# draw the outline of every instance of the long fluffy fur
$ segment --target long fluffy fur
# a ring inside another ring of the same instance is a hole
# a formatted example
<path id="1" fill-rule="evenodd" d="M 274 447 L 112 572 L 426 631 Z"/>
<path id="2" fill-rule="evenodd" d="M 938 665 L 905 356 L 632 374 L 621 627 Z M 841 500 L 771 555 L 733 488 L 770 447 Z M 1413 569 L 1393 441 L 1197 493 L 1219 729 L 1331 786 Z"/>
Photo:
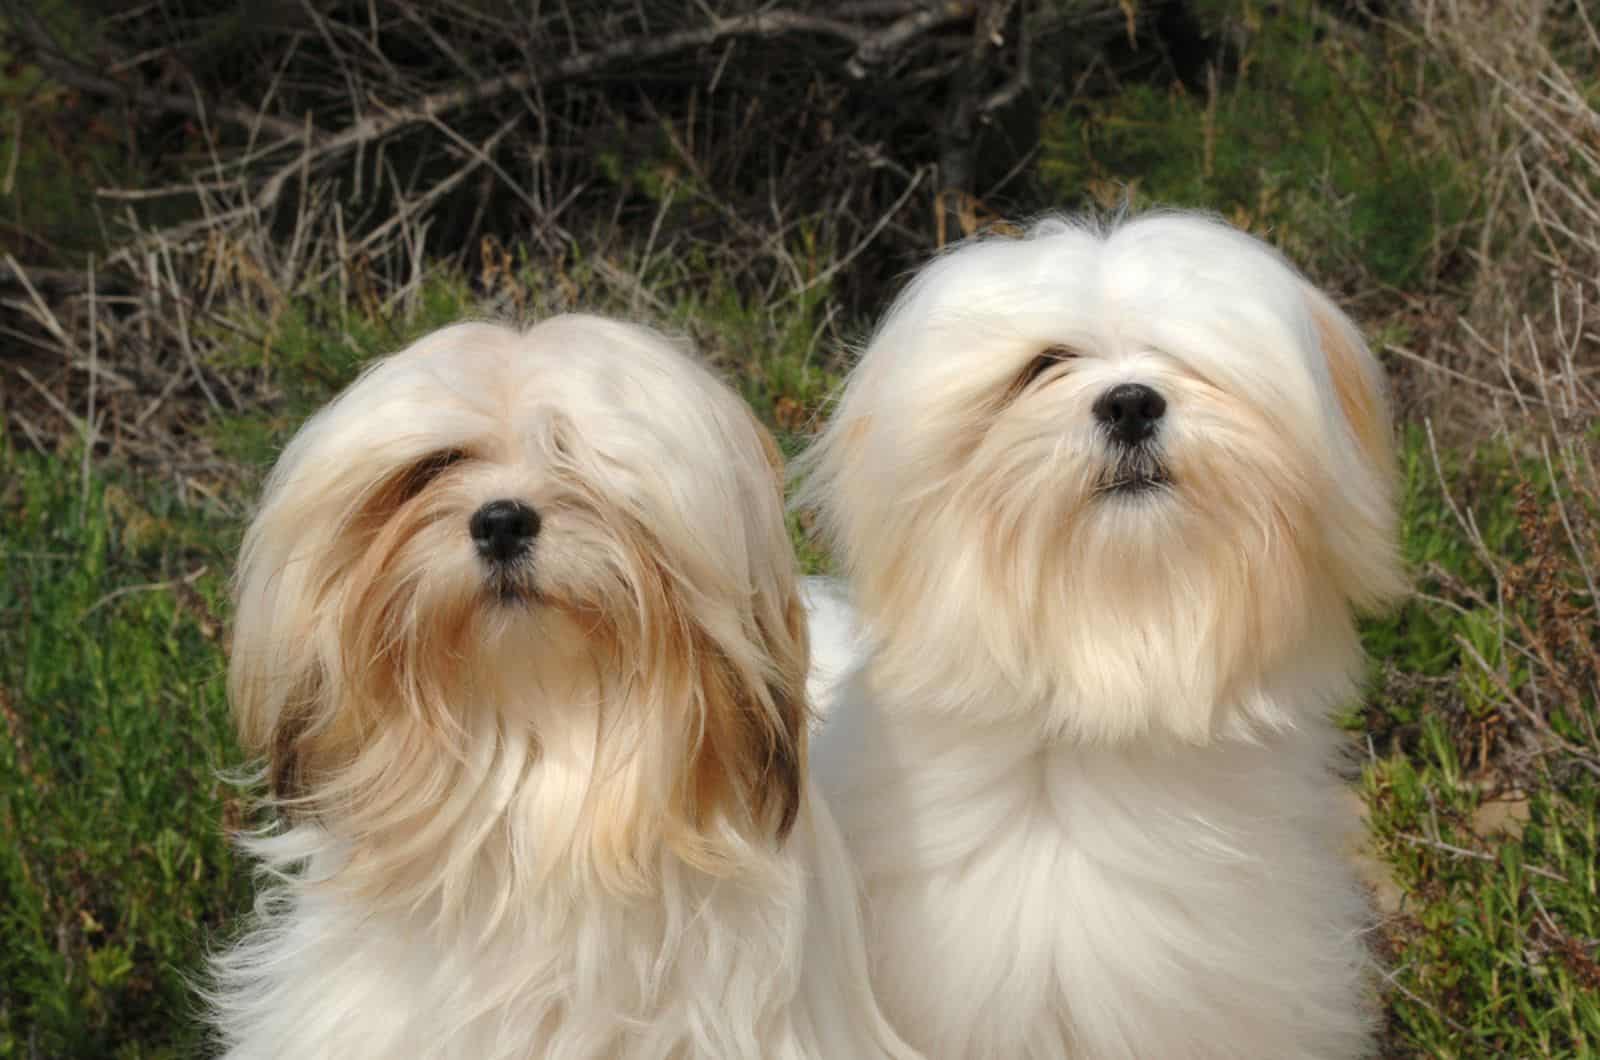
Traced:
<path id="1" fill-rule="evenodd" d="M 1355 693 L 1363 665 L 1352 614 L 1400 593 L 1389 428 L 1380 370 L 1349 320 L 1268 246 L 1204 216 L 1160 213 L 1107 225 L 1047 218 L 1020 239 L 989 238 L 963 244 L 927 265 L 898 299 L 850 375 L 831 422 L 800 468 L 868 630 L 862 665 L 834 691 L 814 763 L 867 883 L 870 953 L 883 1010 L 909 1040 L 933 1057 L 1352 1057 L 1371 1045 L 1362 897 L 1339 853 L 1338 740 L 1328 714 Z M 1131 455 L 1114 446 L 1092 412 L 1095 400 L 1122 382 L 1150 385 L 1168 402 L 1154 445 Z M 850 643 L 835 607 L 813 613 L 815 638 Z M 1144 474 L 1155 484 L 1141 493 L 1116 493 L 1116 482 Z"/>
<path id="2" fill-rule="evenodd" d="M 374 366 L 299 432 L 273 471 L 240 559 L 230 695 L 245 746 L 263 757 L 280 827 L 247 843 L 268 878 L 248 933 L 214 961 L 213 1018 L 230 1057 L 817 1057 L 906 1055 L 872 1002 L 850 865 L 827 809 L 805 782 L 807 641 L 769 440 L 732 392 L 653 331 L 591 317 L 564 316 L 523 331 L 483 323 L 446 327 Z M 481 559 L 468 533 L 472 513 L 496 498 L 523 501 L 542 517 L 530 555 L 502 568 Z"/>

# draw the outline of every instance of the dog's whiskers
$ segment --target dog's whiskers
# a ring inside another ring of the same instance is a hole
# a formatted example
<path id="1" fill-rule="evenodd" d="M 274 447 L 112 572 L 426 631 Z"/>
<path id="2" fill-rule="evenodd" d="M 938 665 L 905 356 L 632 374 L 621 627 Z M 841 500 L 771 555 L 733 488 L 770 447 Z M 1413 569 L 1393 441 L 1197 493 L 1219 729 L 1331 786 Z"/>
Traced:
<path id="1" fill-rule="evenodd" d="M 1103 471 L 1097 479 L 1094 488 L 1095 495 L 1139 493 L 1170 488 L 1173 482 L 1170 472 L 1157 456 L 1149 453 L 1136 453 L 1122 457 Z"/>

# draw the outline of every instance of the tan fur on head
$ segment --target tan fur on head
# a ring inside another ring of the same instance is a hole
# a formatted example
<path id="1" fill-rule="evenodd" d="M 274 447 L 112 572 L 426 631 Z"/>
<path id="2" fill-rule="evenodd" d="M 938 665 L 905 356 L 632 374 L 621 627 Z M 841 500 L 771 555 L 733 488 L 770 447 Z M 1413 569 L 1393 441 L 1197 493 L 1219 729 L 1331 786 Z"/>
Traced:
<path id="1" fill-rule="evenodd" d="M 298 432 L 273 470 L 239 558 L 229 695 L 244 745 L 264 759 L 275 826 L 240 838 L 264 881 L 243 934 L 213 960 L 206 1002 L 228 1060 L 280 1057 L 513 1060 L 535 1057 L 758 1057 L 908 1060 L 911 1054 L 879 1013 L 868 974 L 856 879 L 829 810 L 806 780 L 808 632 L 782 500 L 780 453 L 736 393 L 652 330 L 587 316 L 561 316 L 524 330 L 481 323 L 444 328 L 374 366 Z"/>
<path id="2" fill-rule="evenodd" d="M 240 560 L 230 696 L 245 747 L 265 757 L 274 800 L 291 819 L 313 819 L 351 851 L 346 879 L 414 900 L 433 890 L 453 899 L 523 875 L 578 874 L 620 891 L 650 888 L 665 851 L 708 873 L 757 871 L 793 826 L 803 792 L 806 647 L 771 443 L 733 393 L 652 331 L 595 318 L 563 316 L 523 332 L 483 323 L 445 328 L 373 367 L 293 439 L 272 475 Z M 542 519 L 528 555 L 501 569 L 478 554 L 468 528 L 474 511 L 499 498 L 530 506 Z"/>
<path id="3" fill-rule="evenodd" d="M 1307 285 L 1305 294 L 1318 339 L 1327 362 L 1330 379 L 1341 408 L 1354 436 L 1374 466 L 1387 469 L 1393 476 L 1395 463 L 1393 431 L 1382 372 L 1353 323 L 1321 292 Z"/>
<path id="4" fill-rule="evenodd" d="M 761 441 L 763 452 L 781 491 L 786 483 L 786 462 L 782 451 L 773 435 L 752 413 L 750 417 L 753 426 Z"/>

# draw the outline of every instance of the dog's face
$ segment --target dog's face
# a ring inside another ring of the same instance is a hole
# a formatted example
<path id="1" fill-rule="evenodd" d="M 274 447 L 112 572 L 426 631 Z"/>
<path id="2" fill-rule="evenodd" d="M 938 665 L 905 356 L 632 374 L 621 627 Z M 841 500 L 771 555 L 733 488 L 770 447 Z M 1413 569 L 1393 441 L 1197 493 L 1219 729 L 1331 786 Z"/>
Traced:
<path id="1" fill-rule="evenodd" d="M 1266 246 L 1224 225 L 1189 216 L 1151 215 L 1108 231 L 1045 221 L 1021 240 L 993 239 L 962 245 L 926 267 L 894 306 L 852 374 L 829 428 L 807 459 L 810 502 L 818 506 L 881 644 L 873 679 L 947 709 L 1005 714 L 1035 710 L 1049 734 L 1084 740 L 1120 740 L 1157 732 L 1203 742 L 1227 724 L 1283 724 L 1268 702 L 1277 682 L 1303 683 L 1301 669 L 1338 671 L 1353 645 L 1346 612 L 1397 592 L 1390 433 L 1380 370 L 1349 321 Z"/>
<path id="2" fill-rule="evenodd" d="M 374 366 L 294 437 L 274 471 L 242 552 L 230 692 L 247 747 L 267 756 L 274 793 L 289 814 L 312 814 L 374 846 L 447 823 L 459 792 L 503 784 L 503 812 L 516 813 L 516 791 L 537 791 L 540 857 L 565 842 L 585 844 L 578 856 L 619 884 L 638 880 L 662 842 L 709 868 L 733 853 L 728 845 L 783 837 L 797 813 L 804 751 L 804 634 L 772 445 L 735 394 L 653 332 L 595 317 L 556 317 L 523 333 L 486 323 L 449 326 Z"/>

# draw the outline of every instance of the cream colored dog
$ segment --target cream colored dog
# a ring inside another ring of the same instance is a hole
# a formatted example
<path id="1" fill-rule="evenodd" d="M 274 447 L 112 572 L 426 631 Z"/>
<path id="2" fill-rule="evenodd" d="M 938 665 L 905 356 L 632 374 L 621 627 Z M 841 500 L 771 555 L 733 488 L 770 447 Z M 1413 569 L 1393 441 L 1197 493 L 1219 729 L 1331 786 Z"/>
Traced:
<path id="1" fill-rule="evenodd" d="M 969 241 L 931 262 L 896 302 L 851 374 L 828 428 L 804 461 L 808 501 L 818 507 L 866 628 L 859 669 L 837 688 L 815 764 L 865 878 L 870 901 L 869 948 L 883 1010 L 930 1057 L 1271 1058 L 1361 1056 L 1371 1045 L 1362 896 L 1340 854 L 1339 739 L 1328 715 L 1355 695 L 1364 665 L 1352 614 L 1400 593 L 1390 427 L 1379 368 L 1350 322 L 1270 247 L 1204 216 L 1166 213 L 1105 226 L 1052 218 L 1020 238 Z M 848 653 L 850 617 L 818 591 L 812 638 Z"/>
<path id="2" fill-rule="evenodd" d="M 909 1055 L 878 1014 L 867 979 L 853 878 L 832 820 L 805 781 L 807 643 L 770 441 L 731 391 L 656 333 L 621 323 L 570 315 L 521 331 L 481 323 L 444 328 L 372 368 L 297 434 L 273 472 L 240 559 L 230 693 L 245 746 L 265 757 L 281 828 L 249 843 L 269 878 L 253 928 L 215 963 L 214 1019 L 233 1058 L 841 1058 Z"/>

